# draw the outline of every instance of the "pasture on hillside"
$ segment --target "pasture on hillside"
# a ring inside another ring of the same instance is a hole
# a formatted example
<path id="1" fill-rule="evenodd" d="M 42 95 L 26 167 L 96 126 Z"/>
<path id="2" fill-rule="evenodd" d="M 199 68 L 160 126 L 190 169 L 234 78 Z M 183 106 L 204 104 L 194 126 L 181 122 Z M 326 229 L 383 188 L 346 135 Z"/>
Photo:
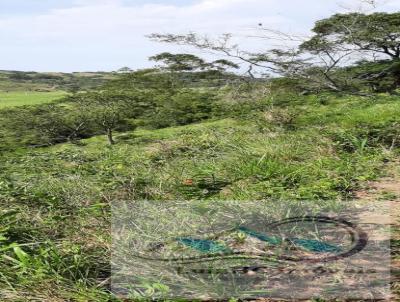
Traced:
<path id="1" fill-rule="evenodd" d="M 0 92 L 0 108 L 13 107 L 17 106 L 32 105 L 40 104 L 44 103 L 48 103 L 55 100 L 60 98 L 66 95 L 67 93 L 63 91 L 45 92 L 31 92 L 27 91 L 23 92 L 17 91 L 19 92 Z"/>

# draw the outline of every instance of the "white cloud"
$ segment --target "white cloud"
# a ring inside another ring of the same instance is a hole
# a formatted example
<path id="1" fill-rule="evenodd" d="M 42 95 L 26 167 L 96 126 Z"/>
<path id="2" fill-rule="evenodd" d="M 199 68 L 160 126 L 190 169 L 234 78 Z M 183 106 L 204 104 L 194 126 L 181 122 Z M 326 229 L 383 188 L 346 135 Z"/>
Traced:
<path id="1" fill-rule="evenodd" d="M 122 4 L 122 1 L 120 0 L 74 0 L 73 3 L 74 4 L 80 6 L 88 6 L 105 5 L 118 5 Z"/>
<path id="2" fill-rule="evenodd" d="M 259 22 L 268 27 L 289 31 L 305 32 L 316 19 L 330 15 L 336 7 L 336 0 L 305 0 L 301 1 L 285 0 L 201 0 L 189 5 L 155 4 L 150 3 L 139 5 L 124 5 L 122 0 L 74 0 L 75 5 L 70 8 L 53 10 L 45 14 L 34 15 L 14 16 L 0 20 L 0 42 L 2 46 L 0 53 L 4 61 L 9 62 L 0 69 L 72 70 L 84 70 L 115 69 L 123 65 L 134 67 L 142 67 L 147 65 L 146 58 L 165 49 L 178 51 L 178 48 L 158 44 L 148 41 L 143 35 L 155 32 L 168 32 L 179 33 L 193 31 L 214 34 L 233 32 L 243 37 L 253 32 Z"/>

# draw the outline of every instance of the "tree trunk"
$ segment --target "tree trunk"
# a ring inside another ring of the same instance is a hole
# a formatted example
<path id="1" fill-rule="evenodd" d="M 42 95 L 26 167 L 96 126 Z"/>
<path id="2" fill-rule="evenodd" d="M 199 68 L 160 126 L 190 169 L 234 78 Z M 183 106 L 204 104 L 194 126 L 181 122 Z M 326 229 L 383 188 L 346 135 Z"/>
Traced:
<path id="1" fill-rule="evenodd" d="M 107 136 L 108 142 L 110 145 L 114 145 L 115 143 L 114 139 L 113 138 L 112 130 L 113 129 L 109 128 L 107 130 Z"/>

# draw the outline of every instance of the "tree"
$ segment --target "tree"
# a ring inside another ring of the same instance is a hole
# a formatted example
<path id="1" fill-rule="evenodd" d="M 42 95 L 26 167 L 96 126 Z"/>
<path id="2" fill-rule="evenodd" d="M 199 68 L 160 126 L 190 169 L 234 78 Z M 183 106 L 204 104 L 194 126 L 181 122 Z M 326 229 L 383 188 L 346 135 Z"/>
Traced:
<path id="1" fill-rule="evenodd" d="M 141 114 L 146 106 L 141 97 L 135 94 L 112 91 L 100 91 L 98 92 L 90 92 L 76 95 L 73 99 L 75 105 L 87 115 L 89 120 L 98 125 L 104 134 L 105 134 L 110 145 L 116 144 L 113 135 L 113 131 L 127 125 L 129 118 L 134 118 Z M 132 128 L 135 126 L 131 125 L 129 126 Z"/>
<path id="2" fill-rule="evenodd" d="M 105 86 L 105 89 L 131 91 L 139 91 L 154 107 L 158 104 L 167 102 L 182 89 L 188 88 L 209 87 L 221 87 L 238 76 L 226 70 L 233 68 L 239 68 L 236 64 L 227 60 L 217 60 L 212 62 L 208 62 L 203 59 L 191 54 L 173 54 L 165 52 L 151 57 L 150 59 L 159 63 L 159 66 L 152 68 L 139 70 L 129 73 L 120 75 L 115 79 L 108 82 Z"/>
<path id="3" fill-rule="evenodd" d="M 151 40 L 159 42 L 176 44 L 179 45 L 188 45 L 201 50 L 206 50 L 231 59 L 241 63 L 246 63 L 249 67 L 247 73 L 253 78 L 252 70 L 254 66 L 266 69 L 273 72 L 277 72 L 279 70 L 274 66 L 276 62 L 271 60 L 264 53 L 263 60 L 260 59 L 261 55 L 256 58 L 256 54 L 251 54 L 240 50 L 239 46 L 231 41 L 233 35 L 229 34 L 225 34 L 218 38 L 213 40 L 205 36 L 201 36 L 192 32 L 185 35 L 179 35 L 167 33 L 168 34 L 161 34 L 155 33 L 148 36 Z M 220 59 L 213 62 L 213 66 L 218 66 L 221 62 L 226 67 L 232 67 L 238 70 L 239 66 L 237 63 L 223 59 Z"/>
<path id="4" fill-rule="evenodd" d="M 400 59 L 400 13 L 375 13 L 371 14 L 351 13 L 349 14 L 336 14 L 329 18 L 317 21 L 313 29 L 315 35 L 309 40 L 303 43 L 301 47 L 310 50 L 319 51 L 321 44 L 333 46 L 340 45 L 342 49 L 346 49 L 358 51 L 373 55 L 380 54 L 388 56 L 392 59 Z"/>
<path id="5" fill-rule="evenodd" d="M 217 97 L 213 91 L 201 91 L 187 88 L 185 89 L 181 89 L 168 99 L 164 99 L 158 103 L 154 113 L 149 118 L 150 126 L 157 128 L 169 127 L 172 126 L 185 125 L 201 121 L 212 117 L 213 109 L 216 103 Z"/>
<path id="6" fill-rule="evenodd" d="M 173 54 L 166 52 L 148 58 L 152 61 L 161 62 L 165 65 L 160 68 L 170 71 L 177 72 L 203 70 L 207 68 L 208 64 L 202 59 L 194 55 L 190 54 Z"/>
<path id="7" fill-rule="evenodd" d="M 393 80 L 390 90 L 394 90 L 400 86 L 400 13 L 376 13 L 372 14 L 354 13 L 347 14 L 336 14 L 329 18 L 318 21 L 313 28 L 314 36 L 310 38 L 304 38 L 269 29 L 261 28 L 263 35 L 256 37 L 267 40 L 280 40 L 288 43 L 291 47 L 283 46 L 277 49 L 270 49 L 257 53 L 242 50 L 239 45 L 232 43 L 232 34 L 226 34 L 216 39 L 200 36 L 194 32 L 185 35 L 165 34 L 153 34 L 149 36 L 152 40 L 181 45 L 188 45 L 201 50 L 206 50 L 230 58 L 236 62 L 248 64 L 247 74 L 251 79 L 255 80 L 254 69 L 261 70 L 263 75 L 281 76 L 298 81 L 308 90 L 328 90 L 357 93 L 359 89 L 364 89 L 371 86 L 371 81 L 392 78 Z M 385 57 L 393 63 L 388 67 L 382 63 L 382 69 L 373 74 L 366 76 L 358 74 L 346 74 L 341 71 L 351 66 L 356 66 L 360 63 L 382 61 Z"/>
<path id="8" fill-rule="evenodd" d="M 45 146 L 68 141 L 74 141 L 81 138 L 89 137 L 96 134 L 96 130 L 90 124 L 87 116 L 84 112 L 73 107 L 66 107 L 62 105 L 54 104 L 44 104 L 35 106 L 26 106 L 15 108 L 10 108 L 2 110 L 0 121 L 0 125 L 3 133 L 5 133 L 9 141 L 16 145 L 33 146 Z"/>
<path id="9" fill-rule="evenodd" d="M 143 94 L 147 94 L 147 92 L 152 91 L 157 91 L 161 93 L 169 90 L 173 86 L 171 77 L 165 73 L 161 73 L 159 69 L 155 68 L 151 68 L 147 69 L 143 69 L 120 75 L 114 79 L 107 82 L 104 86 L 105 90 L 124 91 L 128 91 L 136 93 L 139 91 Z"/>
<path id="10" fill-rule="evenodd" d="M 148 58 L 153 61 L 161 62 L 165 65 L 160 68 L 170 71 L 175 72 L 192 72 L 210 70 L 217 70 L 221 72 L 226 72 L 228 68 L 239 69 L 239 66 L 233 62 L 229 61 L 225 59 L 221 59 L 211 62 L 207 62 L 203 59 L 197 56 L 190 54 L 173 54 L 166 52 Z"/>
<path id="11" fill-rule="evenodd" d="M 128 73 L 132 72 L 132 69 L 128 67 L 123 67 L 119 69 L 118 68 L 117 73 Z"/>
<path id="12" fill-rule="evenodd" d="M 173 54 L 166 52 L 150 57 L 150 60 L 162 63 L 158 68 L 161 73 L 167 73 L 171 81 L 174 86 L 178 85 L 183 87 L 192 86 L 196 83 L 201 83 L 202 86 L 206 85 L 209 86 L 217 85 L 218 86 L 232 79 L 232 74 L 227 70 L 232 69 L 237 69 L 240 67 L 233 62 L 225 59 L 221 59 L 210 62 L 192 54 Z"/>
<path id="13" fill-rule="evenodd" d="M 142 125 L 154 128 L 159 128 L 177 125 L 183 125 L 195 122 L 211 117 L 213 108 L 216 102 L 217 96 L 217 90 L 213 89 L 192 89 L 199 87 L 210 86 L 214 84 L 214 79 L 219 79 L 218 75 L 214 74 L 215 78 L 213 78 L 211 72 L 216 72 L 222 77 L 226 78 L 230 75 L 216 69 L 224 65 L 228 65 L 230 61 L 218 61 L 212 66 L 204 60 L 193 55 L 164 53 L 154 57 L 154 59 L 164 64 L 158 68 L 140 70 L 127 74 L 120 75 L 118 78 L 108 83 L 107 88 L 113 90 L 129 92 L 132 91 L 146 100 L 147 106 L 152 108 L 151 112 L 147 112 L 142 117 L 140 121 Z M 211 70 L 203 70 L 206 68 L 214 68 Z"/>
<path id="14" fill-rule="evenodd" d="M 400 13 L 375 13 L 371 14 L 353 13 L 348 14 L 335 14 L 329 18 L 317 21 L 313 29 L 314 36 L 300 45 L 300 49 L 303 53 L 308 52 L 321 58 L 323 62 L 322 74 L 335 90 L 344 90 L 352 85 L 352 80 L 368 79 L 369 84 L 374 78 L 380 80 L 384 77 L 389 76 L 393 78 L 392 91 L 400 86 L 400 76 L 398 70 L 398 66 L 400 58 Z M 390 65 L 382 64 L 382 69 L 378 70 L 373 74 L 358 75 L 358 78 L 348 77 L 346 78 L 342 73 L 340 77 L 335 77 L 335 73 L 340 67 L 352 65 L 365 64 L 365 62 L 375 62 L 386 58 L 393 62 Z"/>

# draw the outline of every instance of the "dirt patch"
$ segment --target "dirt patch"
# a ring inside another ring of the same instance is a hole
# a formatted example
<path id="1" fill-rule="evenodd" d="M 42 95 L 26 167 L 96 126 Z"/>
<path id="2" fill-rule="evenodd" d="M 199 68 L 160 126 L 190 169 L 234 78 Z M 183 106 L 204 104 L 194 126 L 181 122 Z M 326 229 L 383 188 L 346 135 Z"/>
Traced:
<path id="1" fill-rule="evenodd" d="M 392 297 L 384 301 L 400 301 L 400 212 L 400 163 L 397 163 L 390 168 L 389 176 L 376 181 L 372 181 L 365 184 L 363 189 L 356 193 L 356 200 L 353 202 L 360 211 L 357 215 L 358 223 L 363 226 L 372 225 L 390 226 L 391 256 L 391 262 L 390 266 L 392 283 Z M 370 238 L 377 241 L 382 240 L 389 234 L 379 234 L 374 233 L 375 238 Z M 257 302 L 278 301 L 273 299 L 259 299 L 251 301 Z M 313 301 L 311 300 L 302 300 L 305 301 Z"/>
<path id="2" fill-rule="evenodd" d="M 365 185 L 365 189 L 361 190 L 356 193 L 357 203 L 364 204 L 368 204 L 372 205 L 371 210 L 363 213 L 360 216 L 360 222 L 362 223 L 371 224 L 390 225 L 391 257 L 392 292 L 393 296 L 391 301 L 399 301 L 400 295 L 400 168 L 400 162 L 395 162 L 390 169 L 389 176 L 376 181 L 369 182 Z"/>
<path id="3" fill-rule="evenodd" d="M 400 178 L 387 178 L 382 179 L 378 181 L 368 182 L 366 186 L 367 188 L 363 190 L 358 191 L 355 195 L 357 199 L 366 200 L 370 201 L 373 200 L 385 199 L 385 198 L 399 202 L 400 202 Z"/>

